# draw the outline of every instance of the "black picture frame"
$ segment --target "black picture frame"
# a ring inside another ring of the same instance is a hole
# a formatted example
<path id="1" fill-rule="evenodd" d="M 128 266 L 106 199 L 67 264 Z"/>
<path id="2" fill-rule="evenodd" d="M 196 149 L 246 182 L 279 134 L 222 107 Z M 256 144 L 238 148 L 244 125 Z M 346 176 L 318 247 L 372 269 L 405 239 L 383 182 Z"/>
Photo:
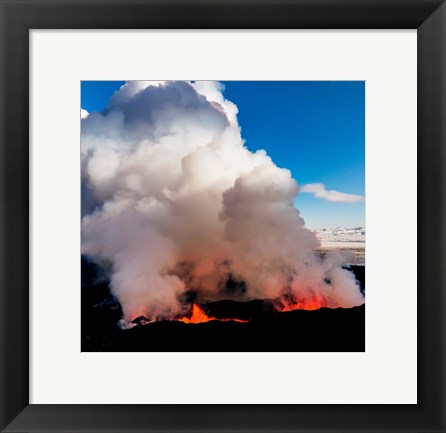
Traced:
<path id="1" fill-rule="evenodd" d="M 227 1 L 175 0 L 0 0 L 1 56 L 1 155 L 1 261 L 1 373 L 0 380 L 1 412 L 0 429 L 5 432 L 95 432 L 99 431 L 122 432 L 212 432 L 367 432 L 445 432 L 445 271 L 445 186 L 446 86 L 446 6 L 443 0 L 244 0 Z M 311 29 L 417 29 L 418 51 L 418 224 L 418 405 L 88 405 L 29 405 L 29 50 L 29 29 L 101 29 L 158 29 L 162 28 L 203 29 Z"/>

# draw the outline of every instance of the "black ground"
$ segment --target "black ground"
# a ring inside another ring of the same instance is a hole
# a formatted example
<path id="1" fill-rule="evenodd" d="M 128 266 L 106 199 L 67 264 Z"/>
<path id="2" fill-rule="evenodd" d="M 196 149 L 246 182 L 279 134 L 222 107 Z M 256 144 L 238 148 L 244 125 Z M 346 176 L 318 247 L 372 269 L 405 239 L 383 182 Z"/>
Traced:
<path id="1" fill-rule="evenodd" d="M 274 312 L 271 301 L 265 300 L 245 302 L 221 301 L 200 305 L 208 315 L 218 318 L 237 318 L 251 321 L 247 323 L 213 321 L 199 324 L 189 324 L 171 321 L 161 321 L 125 330 L 118 329 L 117 323 L 121 317 L 120 305 L 110 295 L 106 278 L 101 283 L 101 270 L 83 258 L 82 262 L 81 351 L 112 351 L 116 352 L 157 351 L 246 351 L 279 351 L 283 352 L 298 351 L 325 352 L 365 351 L 365 305 L 349 309 L 321 309 L 313 311 L 296 310 L 282 313 Z M 360 266 L 351 267 L 364 291 L 365 268 Z"/>

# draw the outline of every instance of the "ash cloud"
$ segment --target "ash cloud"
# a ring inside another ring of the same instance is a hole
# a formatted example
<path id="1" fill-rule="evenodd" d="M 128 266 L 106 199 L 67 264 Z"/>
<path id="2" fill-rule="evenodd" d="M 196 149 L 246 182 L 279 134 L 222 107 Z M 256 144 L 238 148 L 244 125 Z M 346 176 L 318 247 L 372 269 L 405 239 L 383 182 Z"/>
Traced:
<path id="1" fill-rule="evenodd" d="M 111 289 L 122 305 L 125 323 L 141 315 L 154 319 L 174 317 L 184 309 L 184 301 L 192 291 L 198 301 L 210 301 L 222 298 L 228 279 L 243 282 L 247 290 L 231 294 L 239 299 L 272 298 L 287 294 L 299 297 L 323 295 L 330 306 L 351 307 L 365 302 L 352 273 L 340 267 L 348 258 L 338 253 L 328 253 L 323 260 L 312 251 L 320 246 L 316 236 L 308 230 L 294 203 L 299 188 L 289 170 L 277 167 L 265 151 L 250 152 L 244 145 L 237 119 L 237 106 L 224 98 L 222 85 L 214 82 L 128 82 L 116 92 L 103 112 L 92 112 L 82 119 L 81 143 L 82 179 L 82 253 L 111 266 Z"/>

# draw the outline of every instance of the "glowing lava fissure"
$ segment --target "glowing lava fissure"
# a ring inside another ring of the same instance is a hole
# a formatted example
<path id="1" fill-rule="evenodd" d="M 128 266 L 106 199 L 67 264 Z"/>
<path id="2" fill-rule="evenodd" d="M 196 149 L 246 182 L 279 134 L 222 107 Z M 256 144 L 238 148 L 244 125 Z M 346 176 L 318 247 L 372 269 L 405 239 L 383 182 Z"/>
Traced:
<path id="1" fill-rule="evenodd" d="M 315 295 L 304 299 L 288 299 L 282 298 L 276 305 L 276 311 L 281 312 L 286 312 L 296 310 L 305 310 L 310 311 L 317 310 L 321 308 L 332 308 L 326 298 L 319 295 Z"/>
<path id="2" fill-rule="evenodd" d="M 189 317 L 184 316 L 178 320 L 183 322 L 187 324 L 194 324 L 203 323 L 211 321 L 231 321 L 243 323 L 247 323 L 249 320 L 244 320 L 232 318 L 227 318 L 223 319 L 209 316 L 197 305 L 193 304 L 191 316 Z"/>
<path id="3" fill-rule="evenodd" d="M 317 310 L 321 308 L 330 308 L 329 303 L 324 297 L 316 295 L 305 299 L 281 299 L 276 303 L 275 308 L 277 312 L 286 312 L 296 310 L 306 310 L 308 311 Z M 177 320 L 187 324 L 195 324 L 204 323 L 212 321 L 219 321 L 226 322 L 230 321 L 242 323 L 246 323 L 250 321 L 234 318 L 218 318 L 208 315 L 197 304 L 193 304 L 190 317 L 184 316 L 178 319 Z"/>
<path id="4" fill-rule="evenodd" d="M 287 312 L 297 310 L 305 310 L 310 311 L 317 310 L 321 308 L 336 308 L 327 299 L 320 295 L 313 295 L 312 297 L 296 299 L 294 298 L 282 297 L 272 301 L 274 305 L 274 311 L 278 313 Z M 235 318 L 219 318 L 209 315 L 197 304 L 193 304 L 190 314 L 173 320 L 182 322 L 188 324 L 199 324 L 213 321 L 247 323 L 251 321 Z M 157 320 L 150 321 L 144 316 L 140 316 L 131 323 L 142 325 L 152 323 Z"/>

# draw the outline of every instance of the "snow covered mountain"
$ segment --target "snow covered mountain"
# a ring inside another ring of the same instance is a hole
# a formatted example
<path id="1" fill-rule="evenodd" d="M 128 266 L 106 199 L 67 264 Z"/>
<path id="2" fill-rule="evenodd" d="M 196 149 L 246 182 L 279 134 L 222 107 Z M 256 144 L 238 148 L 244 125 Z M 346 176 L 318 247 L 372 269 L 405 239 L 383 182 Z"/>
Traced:
<path id="1" fill-rule="evenodd" d="M 336 228 L 332 228 L 320 229 L 314 230 L 316 235 L 322 243 L 329 242 L 354 242 L 365 243 L 365 227 L 346 228 L 342 227 L 338 227 Z"/>
<path id="2" fill-rule="evenodd" d="M 354 257 L 350 260 L 350 264 L 357 265 L 365 265 L 365 228 L 361 227 L 349 228 L 339 227 L 335 228 L 312 230 L 314 232 L 321 242 L 321 246 L 320 250 L 322 254 L 325 252 L 332 250 L 349 250 L 354 253 Z"/>

